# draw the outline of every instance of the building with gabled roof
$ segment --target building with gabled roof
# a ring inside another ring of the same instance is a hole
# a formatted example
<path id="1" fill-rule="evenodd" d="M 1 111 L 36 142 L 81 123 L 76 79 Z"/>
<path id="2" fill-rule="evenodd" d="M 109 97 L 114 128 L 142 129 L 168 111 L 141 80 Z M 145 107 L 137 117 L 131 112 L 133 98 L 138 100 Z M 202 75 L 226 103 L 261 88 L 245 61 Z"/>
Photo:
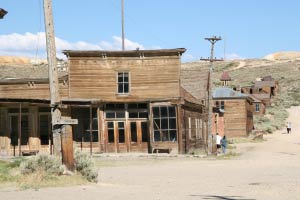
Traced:
<path id="1" fill-rule="evenodd" d="M 68 57 L 68 67 L 66 71 L 59 71 L 59 87 L 62 109 L 62 117 L 67 118 L 77 119 L 78 123 L 71 128 L 75 147 L 85 151 L 101 153 L 142 152 L 149 152 L 187 153 L 192 149 L 199 148 L 206 149 L 207 141 L 207 114 L 204 103 L 198 98 L 182 87 L 181 80 L 181 56 L 186 50 L 182 48 L 176 49 L 148 50 L 104 51 L 75 51 L 67 50 L 62 52 Z M 42 152 L 52 152 L 52 144 L 50 102 L 48 73 L 46 65 L 25 65 L 18 66 L 0 65 L 2 71 L 0 83 L 0 155 L 21 155 L 25 153 Z"/>

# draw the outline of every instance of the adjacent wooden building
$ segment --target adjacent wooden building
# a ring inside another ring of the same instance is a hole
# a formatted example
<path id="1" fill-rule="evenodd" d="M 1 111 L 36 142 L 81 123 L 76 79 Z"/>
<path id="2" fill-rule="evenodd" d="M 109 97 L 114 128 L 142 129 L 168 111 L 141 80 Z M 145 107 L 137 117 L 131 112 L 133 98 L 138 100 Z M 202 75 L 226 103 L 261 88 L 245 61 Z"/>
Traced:
<path id="1" fill-rule="evenodd" d="M 233 90 L 233 89 L 225 87 L 215 88 L 213 92 L 213 100 L 215 108 L 214 110 L 212 127 L 214 135 L 217 131 L 220 135 L 225 135 L 228 137 L 244 136 L 248 136 L 251 132 L 253 128 L 253 104 L 254 100 L 249 96 Z"/>
<path id="2" fill-rule="evenodd" d="M 116 153 L 123 152 L 153 152 L 186 153 L 196 148 L 206 149 L 207 131 L 207 114 L 203 100 L 196 97 L 183 87 L 181 83 L 181 56 L 186 50 L 182 48 L 177 49 L 118 51 L 75 51 L 67 50 L 62 52 L 68 57 L 68 70 L 59 72 L 60 92 L 62 101 L 64 117 L 78 119 L 78 125 L 74 125 L 72 129 L 74 145 L 78 148 L 95 153 L 112 152 Z M 18 71 L 0 79 L 0 154 L 5 155 L 16 155 L 31 152 L 43 151 L 51 153 L 52 146 L 51 129 L 51 118 L 49 104 L 49 89 L 46 66 L 29 66 L 32 73 L 28 75 L 26 65 L 18 66 Z M 2 68 L 16 67 L 3 65 Z"/>

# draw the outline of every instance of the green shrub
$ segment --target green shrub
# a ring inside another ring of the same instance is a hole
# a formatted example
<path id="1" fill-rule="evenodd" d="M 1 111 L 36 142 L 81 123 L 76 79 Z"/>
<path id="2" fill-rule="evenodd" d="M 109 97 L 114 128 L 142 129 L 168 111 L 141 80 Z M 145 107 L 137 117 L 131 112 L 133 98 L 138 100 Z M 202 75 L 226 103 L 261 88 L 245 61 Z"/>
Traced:
<path id="1" fill-rule="evenodd" d="M 53 156 L 45 154 L 39 154 L 36 156 L 32 157 L 27 160 L 22 161 L 20 164 L 20 170 L 22 175 L 38 172 L 44 172 L 47 174 L 55 175 L 59 175 L 62 174 L 64 169 L 61 163 L 61 161 Z"/>
<path id="2" fill-rule="evenodd" d="M 82 174 L 88 181 L 93 182 L 97 182 L 98 175 L 98 171 L 95 167 L 94 163 L 89 155 L 85 153 L 79 151 L 75 151 L 75 164 L 76 170 Z"/>

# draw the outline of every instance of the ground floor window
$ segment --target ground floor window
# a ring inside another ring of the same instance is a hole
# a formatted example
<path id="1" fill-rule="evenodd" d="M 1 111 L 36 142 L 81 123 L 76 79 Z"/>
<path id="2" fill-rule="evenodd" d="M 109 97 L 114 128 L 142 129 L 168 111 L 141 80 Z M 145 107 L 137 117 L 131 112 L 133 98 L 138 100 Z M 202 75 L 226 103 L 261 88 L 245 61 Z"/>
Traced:
<path id="1" fill-rule="evenodd" d="M 176 113 L 175 106 L 156 106 L 152 108 L 153 115 L 153 119 L 154 141 L 170 141 L 174 142 L 177 141 L 177 134 L 176 117 Z"/>
<path id="2" fill-rule="evenodd" d="M 29 124 L 28 115 L 22 115 L 20 120 L 20 116 L 18 115 L 11 115 L 10 118 L 10 131 L 11 141 L 11 145 L 15 146 L 19 144 L 18 143 L 19 134 L 21 134 L 21 145 L 28 145 L 29 131 Z M 19 132 L 19 126 L 21 125 L 20 130 Z M 20 122 L 21 120 L 21 123 Z"/>
<path id="3" fill-rule="evenodd" d="M 90 141 L 94 142 L 98 142 L 98 123 L 97 112 L 97 108 L 93 108 L 91 109 L 87 107 L 81 107 L 83 108 L 78 107 L 74 108 L 73 107 L 71 111 L 72 113 L 72 118 L 77 119 L 78 119 L 78 124 L 73 126 L 73 139 L 77 142 L 90 142 Z"/>
<path id="4" fill-rule="evenodd" d="M 51 118 L 50 114 L 40 114 L 39 119 L 39 131 L 40 135 L 41 145 L 48 145 L 50 140 L 51 128 Z"/>

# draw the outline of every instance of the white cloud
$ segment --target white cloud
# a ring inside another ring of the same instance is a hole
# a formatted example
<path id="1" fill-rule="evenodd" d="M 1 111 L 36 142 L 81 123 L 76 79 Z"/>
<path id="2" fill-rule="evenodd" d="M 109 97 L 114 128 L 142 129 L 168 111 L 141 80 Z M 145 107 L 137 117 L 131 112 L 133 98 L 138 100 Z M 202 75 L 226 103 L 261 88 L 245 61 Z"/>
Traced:
<path id="1" fill-rule="evenodd" d="M 33 58 L 38 57 L 46 58 L 46 45 L 45 34 L 44 32 L 40 32 L 36 34 L 30 33 L 28 32 L 24 34 L 13 33 L 8 35 L 0 35 L 0 55 L 5 55 L 24 56 Z M 99 44 L 95 44 L 89 43 L 82 41 L 72 43 L 60 38 L 56 37 L 56 41 L 57 57 L 63 58 L 65 56 L 60 52 L 63 50 L 120 50 L 122 46 L 122 41 L 121 37 L 113 36 L 112 38 L 112 42 L 104 41 L 99 42 Z M 125 39 L 125 48 L 128 49 L 137 49 L 135 48 L 145 49 L 141 44 L 132 41 L 128 39 Z"/>
<path id="2" fill-rule="evenodd" d="M 197 60 L 196 59 L 193 55 L 189 54 L 183 54 L 182 59 L 183 62 L 189 62 Z"/>
<path id="3" fill-rule="evenodd" d="M 230 54 L 226 54 L 226 60 L 239 60 L 246 59 L 242 57 L 235 53 L 228 53 Z"/>
<path id="4" fill-rule="evenodd" d="M 121 50 L 122 48 L 122 38 L 117 36 L 113 36 L 113 41 L 112 43 L 105 41 L 100 42 L 99 47 L 100 45 L 103 49 L 110 50 Z M 125 49 L 128 50 L 133 50 L 137 48 L 142 49 L 140 50 L 145 49 L 142 45 L 136 42 L 134 42 L 125 38 Z"/>

